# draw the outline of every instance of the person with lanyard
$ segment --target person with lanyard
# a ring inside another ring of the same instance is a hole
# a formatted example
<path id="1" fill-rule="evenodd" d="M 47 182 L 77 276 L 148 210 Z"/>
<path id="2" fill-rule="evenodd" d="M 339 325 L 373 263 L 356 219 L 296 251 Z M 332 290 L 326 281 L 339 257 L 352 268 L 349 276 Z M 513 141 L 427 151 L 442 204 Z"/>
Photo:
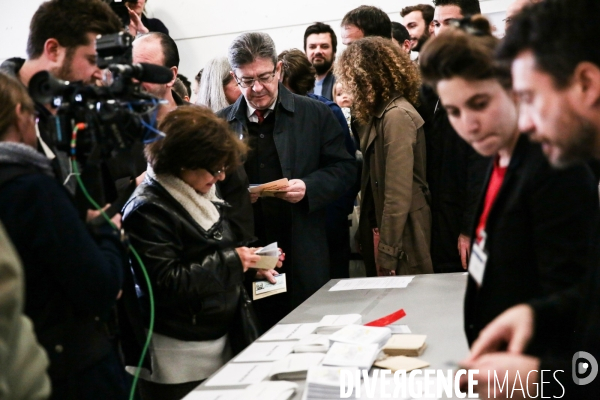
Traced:
<path id="1" fill-rule="evenodd" d="M 424 79 L 436 89 L 453 127 L 479 154 L 493 158 L 478 206 L 472 234 L 473 238 L 468 270 L 469 274 L 464 307 L 465 313 L 465 329 L 469 345 L 473 343 L 483 328 L 498 315 L 514 305 L 554 293 L 576 284 L 582 280 L 588 261 L 594 221 L 598 213 L 598 196 L 591 169 L 581 164 L 554 170 L 546 159 L 540 145 L 532 143 L 518 128 L 519 113 L 516 98 L 511 89 L 510 71 L 494 63 L 494 53 L 499 41 L 492 36 L 489 22 L 479 15 L 457 23 L 462 29 L 455 28 L 441 34 L 426 45 L 421 53 L 420 65 Z M 540 349 L 531 348 L 532 355 Z"/>

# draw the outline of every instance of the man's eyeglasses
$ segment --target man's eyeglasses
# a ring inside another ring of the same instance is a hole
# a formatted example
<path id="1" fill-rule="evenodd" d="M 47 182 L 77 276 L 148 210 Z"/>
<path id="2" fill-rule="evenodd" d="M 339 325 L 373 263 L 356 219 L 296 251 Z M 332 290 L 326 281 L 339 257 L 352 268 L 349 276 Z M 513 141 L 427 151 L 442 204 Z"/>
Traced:
<path id="1" fill-rule="evenodd" d="M 272 73 L 267 73 L 263 74 L 255 79 L 253 78 L 239 78 L 234 74 L 237 84 L 243 88 L 248 88 L 253 87 L 256 81 L 259 81 L 262 85 L 272 82 L 275 76 L 276 72 L 276 66 Z"/>

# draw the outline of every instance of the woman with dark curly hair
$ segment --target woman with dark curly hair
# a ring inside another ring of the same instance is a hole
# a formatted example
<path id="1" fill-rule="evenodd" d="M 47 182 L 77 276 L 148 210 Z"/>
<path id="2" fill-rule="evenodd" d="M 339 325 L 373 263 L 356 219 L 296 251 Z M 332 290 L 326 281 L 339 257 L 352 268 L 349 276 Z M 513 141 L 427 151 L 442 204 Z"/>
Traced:
<path id="1" fill-rule="evenodd" d="M 339 58 L 335 71 L 337 78 L 354 96 L 353 110 L 360 125 L 358 132 L 364 159 L 361 186 L 361 211 L 359 225 L 359 240 L 368 276 L 403 275 L 433 272 L 430 251 L 431 212 L 428 203 L 428 188 L 426 180 L 426 152 L 423 120 L 414 107 L 418 98 L 420 80 L 418 71 L 407 55 L 388 39 L 369 37 L 352 43 Z"/>

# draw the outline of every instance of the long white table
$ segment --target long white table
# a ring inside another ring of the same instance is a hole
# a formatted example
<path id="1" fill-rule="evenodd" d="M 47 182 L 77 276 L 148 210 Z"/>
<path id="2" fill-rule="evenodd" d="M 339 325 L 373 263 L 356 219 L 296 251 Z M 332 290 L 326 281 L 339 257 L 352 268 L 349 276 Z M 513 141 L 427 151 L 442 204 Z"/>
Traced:
<path id="1" fill-rule="evenodd" d="M 427 335 L 427 348 L 420 358 L 430 363 L 430 369 L 447 369 L 452 367 L 467 355 L 468 347 L 463 328 L 463 301 L 467 277 L 465 273 L 417 275 L 407 288 L 342 291 L 328 291 L 339 280 L 332 280 L 282 320 L 281 324 L 318 322 L 324 315 L 357 313 L 362 315 L 364 323 L 380 318 L 402 308 L 408 314 L 399 321 L 409 327 L 412 333 Z M 203 383 L 194 391 L 226 389 L 233 389 L 230 387 L 206 387 Z M 298 382 L 300 387 L 293 399 L 301 400 L 304 382 Z"/>

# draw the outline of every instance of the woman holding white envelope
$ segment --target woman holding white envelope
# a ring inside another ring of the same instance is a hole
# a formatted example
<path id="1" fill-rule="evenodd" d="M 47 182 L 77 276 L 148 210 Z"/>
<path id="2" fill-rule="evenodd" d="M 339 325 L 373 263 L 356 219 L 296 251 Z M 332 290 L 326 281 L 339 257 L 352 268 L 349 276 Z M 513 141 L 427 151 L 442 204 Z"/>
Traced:
<path id="1" fill-rule="evenodd" d="M 236 240 L 227 221 L 227 204 L 219 197 L 215 184 L 225 178 L 226 172 L 236 168 L 242 155 L 246 153 L 246 146 L 230 133 L 227 123 L 219 119 L 208 109 L 197 107 L 180 107 L 165 118 L 158 127 L 167 136 L 147 146 L 146 153 L 149 165 L 145 181 L 139 186 L 123 210 L 123 224 L 133 246 L 140 255 L 149 276 L 155 301 L 155 324 L 149 356 L 141 371 L 140 392 L 143 399 L 180 399 L 229 360 L 232 356 L 228 335 L 239 306 L 244 272 L 256 266 L 262 257 L 255 254 L 256 249 L 236 246 Z M 129 293 L 128 304 L 137 301 L 142 311 L 140 322 L 127 315 L 133 331 L 140 328 L 147 329 L 149 320 L 148 291 L 143 272 L 137 261 L 132 260 L 133 281 L 124 290 Z M 140 353 L 126 356 L 127 365 L 135 365 Z M 257 274 L 268 277 L 274 272 L 260 269 Z M 282 256 L 276 266 L 281 266 Z M 136 342 L 141 343 L 139 333 Z"/>

